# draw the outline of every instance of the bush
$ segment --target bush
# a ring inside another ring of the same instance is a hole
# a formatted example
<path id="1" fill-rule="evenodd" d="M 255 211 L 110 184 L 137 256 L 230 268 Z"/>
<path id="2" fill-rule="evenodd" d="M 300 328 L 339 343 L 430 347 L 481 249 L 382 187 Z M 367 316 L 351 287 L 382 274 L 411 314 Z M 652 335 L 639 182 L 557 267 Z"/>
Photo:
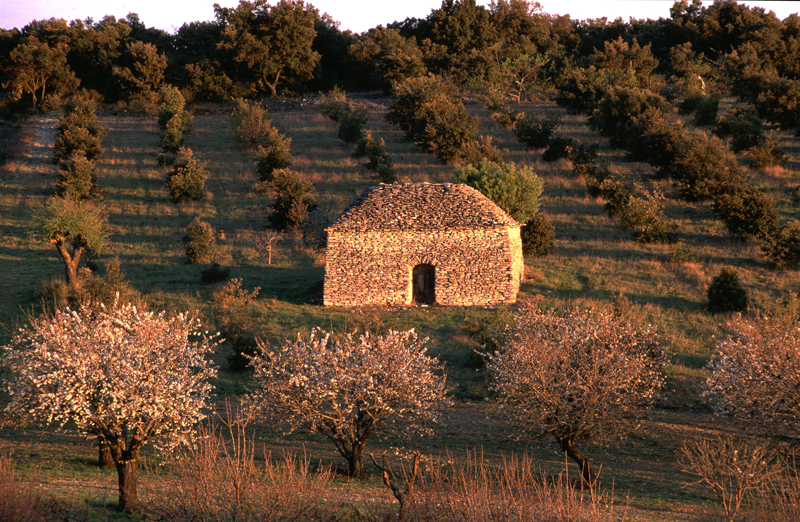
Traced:
<path id="1" fill-rule="evenodd" d="M 595 155 L 588 154 L 585 148 L 575 154 L 575 151 L 578 146 L 577 141 L 571 138 L 556 137 L 551 139 L 548 147 L 542 156 L 543 161 L 548 162 L 553 162 L 565 158 L 580 157 L 579 162 L 585 162 L 593 160 Z"/>
<path id="2" fill-rule="evenodd" d="M 674 161 L 668 169 L 679 185 L 684 198 L 691 201 L 706 199 L 725 192 L 729 192 L 732 188 L 743 184 L 736 158 L 726 146 L 716 137 L 708 137 L 703 131 L 691 131 L 679 142 Z"/>
<path id="3" fill-rule="evenodd" d="M 331 91 L 322 97 L 320 104 L 320 109 L 323 115 L 333 121 L 338 122 L 341 115 L 348 110 L 348 108 L 351 104 L 346 98 L 346 93 L 341 89 L 335 86 Z"/>
<path id="4" fill-rule="evenodd" d="M 167 128 L 169 122 L 177 116 L 176 124 L 180 124 L 179 130 L 182 132 L 187 128 L 191 121 L 191 115 L 185 111 L 185 105 L 186 101 L 178 88 L 174 87 L 168 87 L 160 90 L 160 108 L 158 120 L 159 127 L 163 130 Z"/>
<path id="5" fill-rule="evenodd" d="M 256 338 L 258 334 L 256 327 L 257 323 L 252 319 L 251 312 L 252 306 L 260 291 L 260 287 L 255 287 L 251 292 L 242 288 L 242 279 L 234 278 L 217 290 L 212 295 L 212 304 L 215 321 L 223 336 L 230 345 L 233 352 L 228 358 L 229 367 L 233 371 L 245 371 L 249 363 L 249 356 L 255 355 L 257 348 Z"/>
<path id="6" fill-rule="evenodd" d="M 631 181 L 622 182 L 608 178 L 599 183 L 598 189 L 601 195 L 606 201 L 603 211 L 610 217 L 621 215 L 629 204 L 634 195 L 634 187 Z"/>
<path id="7" fill-rule="evenodd" d="M 665 197 L 656 191 L 653 195 L 648 193 L 642 198 L 631 196 L 621 210 L 621 219 L 624 229 L 637 229 L 641 231 L 636 240 L 642 243 L 671 243 L 674 239 L 677 229 L 676 225 L 669 221 L 663 212 L 662 205 Z"/>
<path id="8" fill-rule="evenodd" d="M 214 284 L 225 280 L 229 277 L 231 270 L 230 268 L 221 266 L 218 262 L 214 262 L 208 268 L 201 270 L 201 282 L 204 284 Z"/>
<path id="9" fill-rule="evenodd" d="M 599 165 L 593 162 L 581 166 L 581 172 L 585 166 L 585 171 L 589 175 L 586 181 L 587 190 L 590 196 L 596 198 L 600 197 L 604 195 L 604 189 L 610 188 L 607 182 L 610 181 L 611 174 L 605 165 Z M 575 172 L 575 167 L 573 167 L 573 171 Z"/>
<path id="10" fill-rule="evenodd" d="M 339 115 L 338 122 L 339 122 L 338 135 L 339 139 L 347 143 L 356 143 L 361 139 L 364 126 L 368 123 L 369 115 L 367 109 L 362 107 L 358 107 L 350 103 L 346 110 Z"/>
<path id="11" fill-rule="evenodd" d="M 531 148 L 538 149 L 547 147 L 550 142 L 550 138 L 559 123 L 558 118 L 538 118 L 534 115 L 522 113 L 516 120 L 514 124 L 514 133 L 518 140 Z"/>
<path id="12" fill-rule="evenodd" d="M 478 168 L 481 162 L 485 160 L 502 165 L 505 163 L 505 158 L 502 152 L 492 144 L 492 136 L 481 136 L 477 141 L 471 142 L 465 145 L 460 156 L 460 162 Z"/>
<path id="13" fill-rule="evenodd" d="M 105 129 L 97 123 L 94 106 L 88 102 L 80 100 L 66 104 L 64 108 L 64 113 L 59 122 L 59 126 L 55 139 L 55 161 L 66 161 L 75 151 L 83 151 L 88 160 L 93 161 L 100 157 L 103 152 L 101 145 L 102 139 L 106 134 Z"/>
<path id="14" fill-rule="evenodd" d="M 752 160 L 748 167 L 753 170 L 782 165 L 787 162 L 787 158 L 780 146 L 780 140 L 771 133 L 763 143 L 746 151 L 746 156 Z"/>
<path id="15" fill-rule="evenodd" d="M 398 126 L 404 131 L 406 138 L 447 163 L 459 157 L 465 145 L 477 140 L 477 118 L 470 116 L 463 104 L 458 87 L 443 78 L 430 74 L 426 76 L 407 79 L 395 85 L 394 92 L 395 101 L 387 113 L 385 120 Z"/>
<path id="16" fill-rule="evenodd" d="M 632 69 L 622 71 L 591 67 L 574 69 L 569 74 L 565 81 L 558 85 L 558 94 L 556 98 L 556 103 L 573 113 L 590 113 L 607 92 L 614 86 L 619 87 L 636 87 L 639 83 Z"/>
<path id="17" fill-rule="evenodd" d="M 106 262 L 104 273 L 99 276 L 91 272 L 84 274 L 81 291 L 85 295 L 79 301 L 83 303 L 88 301 L 94 306 L 103 305 L 108 308 L 112 307 L 115 302 L 122 303 L 131 303 L 143 300 L 140 294 L 131 286 L 122 269 L 120 260 L 116 258 Z"/>
<path id="18" fill-rule="evenodd" d="M 292 139 L 281 134 L 275 127 L 271 127 L 264 138 L 267 146 L 259 145 L 255 156 L 257 172 L 261 181 L 271 181 L 275 170 L 284 169 L 291 165 L 291 143 Z"/>
<path id="19" fill-rule="evenodd" d="M 713 313 L 730 312 L 742 312 L 748 309 L 748 295 L 745 289 L 741 285 L 738 275 L 734 270 L 726 268 L 718 275 L 713 279 L 708 289 L 708 310 Z"/>
<path id="20" fill-rule="evenodd" d="M 777 229 L 779 218 L 774 208 L 774 204 L 771 198 L 753 186 L 742 187 L 716 196 L 714 200 L 714 210 L 718 218 L 724 221 L 731 234 L 738 240 L 745 241 L 767 237 Z"/>
<path id="21" fill-rule="evenodd" d="M 543 188 L 543 182 L 530 167 L 522 167 L 518 168 L 512 163 L 501 165 L 484 160 L 479 167 L 465 166 L 456 168 L 454 172 L 454 182 L 468 185 L 476 189 L 494 202 L 510 216 L 521 223 L 525 222 L 538 211 Z"/>
<path id="22" fill-rule="evenodd" d="M 296 231 L 300 230 L 312 211 L 318 206 L 311 194 L 314 189 L 312 184 L 301 179 L 299 174 L 288 169 L 281 169 L 274 172 L 272 181 L 262 183 L 258 188 L 272 199 L 270 219 L 271 227 L 277 230 L 291 230 Z"/>
<path id="23" fill-rule="evenodd" d="M 628 160 L 646 162 L 655 167 L 663 170 L 671 168 L 678 153 L 686 147 L 685 143 L 690 137 L 680 123 L 670 123 L 662 111 L 655 109 L 649 109 L 632 120 L 629 126 L 625 145 Z"/>
<path id="24" fill-rule="evenodd" d="M 667 262 L 673 264 L 680 264 L 689 263 L 694 260 L 694 252 L 689 246 L 682 242 L 677 242 L 670 247 Z"/>
<path id="25" fill-rule="evenodd" d="M 662 97 L 636 88 L 625 88 L 615 87 L 605 94 L 589 118 L 590 127 L 596 131 L 602 136 L 609 138 L 610 144 L 615 147 L 622 147 L 626 145 L 626 139 L 629 133 L 629 128 L 636 117 L 644 114 L 649 110 L 651 114 L 660 112 L 665 114 L 667 107 L 667 103 Z"/>
<path id="26" fill-rule="evenodd" d="M 762 145 L 765 140 L 762 128 L 762 122 L 755 109 L 748 107 L 733 107 L 727 111 L 718 121 L 713 134 L 721 138 L 731 138 L 730 147 L 734 152 L 738 152 Z"/>
<path id="27" fill-rule="evenodd" d="M 212 255 L 215 250 L 215 234 L 214 230 L 209 223 L 202 221 L 199 217 L 195 217 L 186 230 L 186 234 L 182 241 L 184 245 L 187 259 L 190 264 L 196 264 Z"/>
<path id="28" fill-rule="evenodd" d="M 174 163 L 174 170 L 168 175 L 167 184 L 168 189 L 173 202 L 178 203 L 187 200 L 201 200 L 205 197 L 204 190 L 204 186 L 205 180 L 208 174 L 205 168 L 205 163 L 194 158 L 191 149 L 185 148 L 181 148 Z"/>
<path id="29" fill-rule="evenodd" d="M 364 157 L 368 157 L 368 162 L 364 165 L 366 169 L 374 173 L 371 179 L 388 184 L 395 183 L 397 180 L 392 160 L 385 150 L 385 143 L 383 139 L 375 140 L 371 132 L 368 131 L 364 134 L 352 156 L 356 158 Z"/>
<path id="30" fill-rule="evenodd" d="M 779 269 L 797 269 L 800 265 L 800 221 L 794 220 L 781 227 L 778 231 L 767 238 L 766 243 L 762 248 L 772 268 Z"/>
<path id="31" fill-rule="evenodd" d="M 694 124 L 697 126 L 705 126 L 714 125 L 717 121 L 717 115 L 719 106 L 720 96 L 718 95 L 707 96 L 702 94 L 695 96 L 689 97 L 679 104 L 679 113 L 684 115 L 694 113 Z"/>
<path id="32" fill-rule="evenodd" d="M 81 200 L 94 199 L 98 197 L 97 190 L 97 169 L 94 163 L 88 159 L 83 151 L 78 150 L 74 152 L 60 164 L 61 170 L 59 179 L 56 184 L 57 193 L 61 198 Z"/>
<path id="33" fill-rule="evenodd" d="M 182 119 L 180 115 L 176 115 L 166 122 L 161 134 L 161 145 L 163 150 L 168 153 L 177 154 L 180 149 L 184 144 L 183 130 L 184 126 Z"/>
<path id="34" fill-rule="evenodd" d="M 232 113 L 232 118 L 236 126 L 235 135 L 237 139 L 247 147 L 257 146 L 259 144 L 264 144 L 265 139 L 268 138 L 273 127 L 267 108 L 262 106 L 257 102 L 252 102 L 242 99 L 235 100 L 235 107 Z"/>
<path id="35" fill-rule="evenodd" d="M 552 249 L 555 232 L 554 228 L 550 220 L 544 214 L 535 214 L 521 229 L 521 235 L 523 254 L 525 256 L 545 256 L 549 254 Z"/>
<path id="36" fill-rule="evenodd" d="M 597 145 L 595 144 L 587 147 L 582 144 L 574 144 L 569 153 L 568 157 L 572 164 L 572 168 L 574 176 L 584 176 L 592 173 L 596 171 L 597 167 L 594 162 L 595 162 L 597 155 Z"/>

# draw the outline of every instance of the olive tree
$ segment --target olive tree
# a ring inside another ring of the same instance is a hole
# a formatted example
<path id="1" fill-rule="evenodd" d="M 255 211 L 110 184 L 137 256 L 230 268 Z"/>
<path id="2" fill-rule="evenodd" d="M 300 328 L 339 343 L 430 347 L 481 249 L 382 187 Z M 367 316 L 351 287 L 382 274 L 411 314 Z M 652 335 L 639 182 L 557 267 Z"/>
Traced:
<path id="1" fill-rule="evenodd" d="M 427 338 L 420 339 L 414 331 L 390 331 L 385 335 L 332 335 L 320 329 L 314 329 L 308 337 L 298 336 L 294 341 L 288 340 L 279 348 L 271 349 L 260 343 L 258 352 L 252 360 L 255 386 L 249 393 L 247 401 L 255 412 L 270 415 L 287 423 L 290 431 L 300 430 L 322 434 L 330 439 L 348 463 L 350 476 L 359 476 L 362 470 L 361 456 L 370 436 L 377 431 L 403 436 L 409 433 L 430 434 L 428 423 L 439 421 L 440 412 L 450 404 L 445 394 L 448 390 L 439 360 L 426 355 L 425 345 Z"/>
<path id="2" fill-rule="evenodd" d="M 732 324 L 732 330 L 728 337 L 717 344 L 718 356 L 707 365 L 711 373 L 707 381 L 708 389 L 705 394 L 712 402 L 717 413 L 729 416 L 739 421 L 746 427 L 761 434 L 794 437 L 800 436 L 800 398 L 797 391 L 800 387 L 800 326 L 795 322 L 789 324 L 770 318 L 762 317 L 752 321 L 740 318 Z"/>
<path id="3" fill-rule="evenodd" d="M 207 381 L 216 375 L 216 370 L 206 357 L 216 343 L 209 337 L 194 333 L 199 326 L 196 314 L 169 315 L 139 310 L 134 305 L 119 305 L 108 309 L 85 306 L 77 310 L 60 310 L 31 320 L 30 324 L 19 331 L 5 348 L 6 363 L 14 375 L 4 383 L 12 401 L 6 407 L 7 412 L 22 419 L 41 421 L 61 427 L 73 423 L 81 432 L 96 436 L 108 446 L 118 473 L 120 509 L 127 512 L 138 512 L 137 470 L 142 447 L 151 439 L 160 439 L 162 447 L 169 447 L 187 440 L 195 424 L 202 419 L 212 387 Z"/>
<path id="4" fill-rule="evenodd" d="M 76 200 L 55 198 L 38 209 L 35 214 L 35 227 L 36 235 L 41 239 L 49 242 L 55 246 L 65 264 L 67 284 L 75 291 L 80 288 L 80 280 L 78 276 L 78 266 L 83 252 L 88 249 L 99 251 L 105 244 L 108 234 L 107 220 L 102 208 Z"/>
<path id="5" fill-rule="evenodd" d="M 562 313 L 540 310 L 532 306 L 522 306 L 502 335 L 501 350 L 487 356 L 487 367 L 492 377 L 491 388 L 501 394 L 513 423 L 524 429 L 553 435 L 562 451 L 580 466 L 583 479 L 592 488 L 596 483 L 596 476 L 587 457 L 577 448 L 580 441 L 598 441 L 624 437 L 635 419 L 656 399 L 665 379 L 658 369 L 667 363 L 659 337 L 651 326 L 639 330 L 626 321 L 608 313 L 577 309 Z"/>

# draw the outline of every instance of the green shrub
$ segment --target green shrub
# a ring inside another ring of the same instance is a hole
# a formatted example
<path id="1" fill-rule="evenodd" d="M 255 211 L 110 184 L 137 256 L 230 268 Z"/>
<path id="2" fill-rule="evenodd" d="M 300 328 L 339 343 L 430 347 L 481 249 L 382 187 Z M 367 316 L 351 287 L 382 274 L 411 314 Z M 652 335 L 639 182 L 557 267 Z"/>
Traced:
<path id="1" fill-rule="evenodd" d="M 103 152 L 101 144 L 106 132 L 103 126 L 96 122 L 95 108 L 91 103 L 81 100 L 65 104 L 63 116 L 59 119 L 59 125 L 55 140 L 55 161 L 64 161 L 77 151 L 82 151 L 88 160 L 93 161 L 100 157 Z"/>
<path id="2" fill-rule="evenodd" d="M 682 242 L 677 242 L 670 247 L 667 262 L 674 264 L 680 264 L 689 263 L 694 260 L 694 253 L 691 247 Z"/>
<path id="3" fill-rule="evenodd" d="M 746 151 L 746 156 L 752 160 L 748 167 L 753 170 L 782 165 L 787 162 L 787 157 L 780 147 L 780 140 L 771 133 L 763 143 Z"/>
<path id="4" fill-rule="evenodd" d="M 586 162 L 595 159 L 592 155 L 587 153 L 585 148 L 578 152 L 576 152 L 578 145 L 577 141 L 571 138 L 558 137 L 550 139 L 548 148 L 545 151 L 542 156 L 543 161 L 548 162 L 553 162 L 565 158 L 580 158 L 577 162 Z M 572 163 L 574 167 L 575 162 Z"/>
<path id="5" fill-rule="evenodd" d="M 610 180 L 611 174 L 605 165 L 599 165 L 593 162 L 581 166 L 582 170 L 585 166 L 585 170 L 588 175 L 586 182 L 587 191 L 591 197 L 597 198 L 604 195 L 604 188 L 609 184 L 605 183 Z M 575 172 L 575 167 L 573 167 L 573 171 Z"/>
<path id="6" fill-rule="evenodd" d="M 141 301 L 141 296 L 129 283 L 121 267 L 121 262 L 117 257 L 106 263 L 104 273 L 100 276 L 90 273 L 83 278 L 81 289 L 93 305 L 103 305 L 107 307 L 113 306 L 115 302 L 126 303 Z"/>
<path id="7" fill-rule="evenodd" d="M 433 154 L 446 163 L 458 158 L 466 144 L 473 142 L 477 139 L 477 118 L 470 116 L 463 104 L 459 88 L 447 80 L 432 74 L 417 78 L 410 78 L 395 84 L 394 91 L 395 100 L 385 117 L 386 121 L 399 126 L 404 132 L 406 138 Z"/>
<path id="8" fill-rule="evenodd" d="M 397 178 L 392 161 L 385 149 L 385 143 L 383 139 L 375 140 L 371 132 L 367 131 L 360 140 L 352 156 L 356 158 L 367 157 L 368 162 L 363 166 L 368 170 L 374 173 L 372 179 L 384 183 L 388 184 L 396 182 Z"/>
<path id="9" fill-rule="evenodd" d="M 627 159 L 633 161 L 642 161 L 662 170 L 668 170 L 673 164 L 678 153 L 686 147 L 685 143 L 690 137 L 680 123 L 670 123 L 664 113 L 657 109 L 648 109 L 642 114 L 633 118 L 629 126 L 624 149 L 628 152 Z"/>
<path id="10" fill-rule="evenodd" d="M 287 169 L 279 169 L 274 172 L 272 181 L 262 183 L 258 188 L 272 200 L 270 207 L 271 211 L 270 218 L 271 227 L 277 230 L 286 230 L 299 231 L 317 205 L 311 194 L 314 189 L 312 184 L 303 180 L 298 173 Z"/>
<path id="11" fill-rule="evenodd" d="M 797 269 L 800 265 L 800 221 L 793 220 L 783 226 L 775 233 L 766 238 L 766 243 L 762 248 L 772 268 L 779 269 Z"/>
<path id="12" fill-rule="evenodd" d="M 555 233 L 554 227 L 546 215 L 540 214 L 536 214 L 528 220 L 526 224 L 520 229 L 522 244 L 523 256 L 547 256 L 552 250 Z"/>
<path id="13" fill-rule="evenodd" d="M 271 127 L 264 138 L 267 146 L 259 145 L 255 156 L 257 172 L 261 181 L 270 181 L 275 170 L 284 169 L 291 165 L 291 145 L 292 139 L 281 134 L 276 127 Z"/>
<path id="14" fill-rule="evenodd" d="M 605 94 L 589 117 L 590 127 L 595 130 L 602 136 L 609 138 L 610 144 L 615 147 L 622 147 L 626 145 L 626 140 L 629 134 L 629 128 L 636 117 L 644 114 L 649 110 L 651 114 L 655 111 L 665 113 L 668 106 L 665 100 L 660 96 L 635 88 L 627 88 L 615 87 Z"/>
<path id="15" fill-rule="evenodd" d="M 607 92 L 613 87 L 635 87 L 640 84 L 632 69 L 622 71 L 618 70 L 612 70 L 591 66 L 587 68 L 572 69 L 564 81 L 557 86 L 558 92 L 555 103 L 573 113 L 590 113 Z"/>
<path id="16" fill-rule="evenodd" d="M 179 89 L 175 87 L 168 87 L 163 89 L 159 92 L 160 100 L 160 107 L 158 119 L 158 125 L 162 130 L 166 129 L 170 121 L 177 117 L 176 124 L 180 125 L 179 130 L 182 132 L 187 128 L 191 121 L 191 115 L 185 111 L 185 105 L 186 101 Z"/>
<path id="17" fill-rule="evenodd" d="M 205 197 L 204 188 L 204 184 L 208 174 L 205 169 L 205 163 L 194 158 L 191 149 L 185 148 L 181 148 L 179 151 L 174 163 L 174 170 L 169 173 L 167 181 L 167 187 L 173 202 L 178 203 L 187 200 L 201 200 Z"/>
<path id="18" fill-rule="evenodd" d="M 718 121 L 714 133 L 719 138 L 731 138 L 730 147 L 736 153 L 759 146 L 763 144 L 765 140 L 762 128 L 762 122 L 755 109 L 748 107 L 742 107 L 739 106 L 728 109 L 726 112 Z"/>
<path id="19" fill-rule="evenodd" d="M 730 191 L 732 187 L 743 185 L 743 180 L 739 172 L 738 162 L 732 152 L 716 137 L 709 137 L 703 131 L 688 131 L 685 138 L 681 140 L 676 151 L 675 158 L 668 170 L 672 176 L 679 184 L 683 197 L 691 201 L 706 199 L 721 193 Z"/>
<path id="20" fill-rule="evenodd" d="M 207 258 L 213 254 L 215 250 L 215 234 L 214 230 L 209 223 L 202 221 L 199 217 L 195 217 L 186 229 L 186 233 L 182 241 L 184 245 L 187 259 L 190 264 L 196 264 Z"/>
<path id="21" fill-rule="evenodd" d="M 247 147 L 254 147 L 260 144 L 264 144 L 266 139 L 270 136 L 273 125 L 267 108 L 262 106 L 257 102 L 253 102 L 242 99 L 237 99 L 232 114 L 232 118 L 236 126 L 235 135 L 238 140 Z"/>
<path id="22" fill-rule="evenodd" d="M 713 208 L 718 218 L 724 221 L 731 234 L 738 240 L 745 241 L 767 237 L 775 232 L 779 222 L 779 218 L 774 208 L 774 204 L 771 198 L 753 186 L 747 186 L 714 196 Z"/>
<path id="23" fill-rule="evenodd" d="M 215 261 L 207 268 L 201 270 L 201 282 L 204 284 L 213 284 L 227 280 L 230 275 L 231 269 L 228 267 L 224 267 Z"/>
<path id="24" fill-rule="evenodd" d="M 505 159 L 504 154 L 496 147 L 492 143 L 492 136 L 482 136 L 476 141 L 468 143 L 464 146 L 459 159 L 461 163 L 469 165 L 478 168 L 481 162 L 485 160 L 499 164 L 505 164 Z"/>
<path id="25" fill-rule="evenodd" d="M 707 96 L 702 94 L 687 98 L 679 104 L 679 113 L 686 115 L 694 113 L 694 124 L 697 126 L 706 126 L 713 125 L 717 122 L 717 118 L 720 96 L 716 95 Z"/>
<path id="26" fill-rule="evenodd" d="M 634 187 L 631 181 L 622 182 L 608 178 L 599 183 L 599 188 L 600 195 L 606 200 L 603 212 L 612 217 L 621 215 L 628 205 L 633 197 L 634 191 Z"/>
<path id="27" fill-rule="evenodd" d="M 167 122 L 161 134 L 161 145 L 163 150 L 168 153 L 177 154 L 180 149 L 184 145 L 183 122 L 180 115 L 176 115 Z"/>
<path id="28" fill-rule="evenodd" d="M 75 151 L 59 165 L 61 169 L 59 179 L 56 184 L 57 194 L 61 197 L 67 199 L 87 200 L 98 197 L 97 190 L 97 169 L 93 161 L 88 160 L 83 151 Z"/>
<path id="29" fill-rule="evenodd" d="M 646 193 L 644 198 L 632 196 L 622 208 L 620 215 L 622 224 L 625 229 L 637 229 L 641 231 L 636 240 L 642 243 L 671 243 L 674 239 L 677 228 L 664 214 L 662 209 L 664 198 L 658 191 L 652 194 Z"/>
<path id="30" fill-rule="evenodd" d="M 714 278 L 708 288 L 708 310 L 713 313 L 730 312 L 742 312 L 748 309 L 748 296 L 747 292 L 741 285 L 738 274 L 734 270 L 725 268 Z"/>
<path id="31" fill-rule="evenodd" d="M 339 123 L 338 134 L 339 139 L 347 143 L 356 143 L 361 139 L 364 126 L 368 123 L 369 115 L 367 109 L 363 107 L 358 107 L 350 103 L 347 108 L 339 115 L 338 122 Z"/>
<path id="32" fill-rule="evenodd" d="M 572 164 L 572 168 L 574 176 L 583 176 L 588 175 L 595 171 L 597 168 L 595 161 L 597 157 L 597 145 L 595 144 L 588 147 L 576 143 L 569 152 L 568 158 Z"/>
<path id="33" fill-rule="evenodd" d="M 474 188 L 496 203 L 502 209 L 514 219 L 521 223 L 525 222 L 538 211 L 543 188 L 543 182 L 530 167 L 525 166 L 517 168 L 512 162 L 502 165 L 483 160 L 478 168 L 470 166 L 457 167 L 454 172 L 454 182 L 468 185 Z"/>
<path id="34" fill-rule="evenodd" d="M 256 324 L 251 315 L 251 308 L 261 288 L 256 286 L 250 293 L 243 288 L 241 279 L 234 278 L 213 293 L 211 301 L 213 314 L 217 326 L 234 353 L 227 358 L 231 371 L 242 371 L 246 369 L 249 363 L 249 357 L 255 355 L 257 347 L 256 339 L 257 333 Z"/>
<path id="35" fill-rule="evenodd" d="M 348 110 L 351 105 L 346 97 L 346 93 L 341 89 L 335 86 L 331 91 L 326 94 L 321 98 L 320 107 L 321 113 L 326 117 L 335 122 L 339 121 L 341 115 Z"/>
<path id="36" fill-rule="evenodd" d="M 559 122 L 559 118 L 539 118 L 531 114 L 526 114 L 522 113 L 516 120 L 514 124 L 514 133 L 518 140 L 531 148 L 538 149 L 547 147 L 550 143 L 550 139 Z"/>

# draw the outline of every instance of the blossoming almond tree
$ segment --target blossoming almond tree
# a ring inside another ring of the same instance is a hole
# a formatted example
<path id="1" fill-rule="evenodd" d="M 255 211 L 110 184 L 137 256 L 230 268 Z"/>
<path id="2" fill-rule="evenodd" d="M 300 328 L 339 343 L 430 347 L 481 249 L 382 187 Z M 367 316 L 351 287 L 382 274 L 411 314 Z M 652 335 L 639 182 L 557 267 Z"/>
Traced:
<path id="1" fill-rule="evenodd" d="M 141 448 L 151 439 L 161 439 L 162 446 L 171 446 L 186 440 L 196 422 L 201 420 L 212 386 L 207 382 L 217 371 L 205 357 L 217 343 L 207 336 L 193 333 L 199 325 L 195 314 L 171 315 L 142 311 L 129 304 L 111 308 L 64 310 L 34 319 L 16 334 L 6 349 L 7 363 L 14 375 L 4 384 L 12 397 L 6 411 L 23 419 L 38 420 L 63 426 L 71 420 L 81 431 L 103 438 L 108 445 L 118 473 L 120 509 L 127 512 L 138 512 L 137 471 Z"/>
<path id="2" fill-rule="evenodd" d="M 487 367 L 493 378 L 492 388 L 503 394 L 514 423 L 524 428 L 553 435 L 564 453 L 578 463 L 587 486 L 594 487 L 596 478 L 588 459 L 577 447 L 577 442 L 623 437 L 630 419 L 636 417 L 655 400 L 664 380 L 658 369 L 667 362 L 656 333 L 650 326 L 639 331 L 628 323 L 610 314 L 576 310 L 561 314 L 530 307 L 522 307 L 514 316 L 514 327 L 506 330 L 503 337 L 504 347 L 497 353 L 487 356 Z"/>
<path id="3" fill-rule="evenodd" d="M 740 318 L 734 322 L 731 334 L 724 340 L 718 343 L 719 357 L 712 360 L 708 365 L 711 375 L 707 381 L 708 389 L 705 395 L 712 400 L 717 413 L 731 416 L 750 430 L 769 436 L 800 437 L 800 349 L 800 327 L 796 322 L 788 323 L 772 318 L 762 317 L 748 322 Z"/>
<path id="4" fill-rule="evenodd" d="M 299 430 L 321 433 L 333 441 L 338 451 L 348 462 L 350 476 L 360 476 L 362 451 L 372 433 L 378 430 L 404 436 L 407 432 L 426 434 L 432 432 L 426 424 L 439 421 L 440 412 L 451 403 L 445 396 L 448 390 L 439 360 L 426 355 L 424 345 L 428 338 L 419 339 L 414 331 L 390 331 L 384 336 L 365 334 L 358 337 L 350 334 L 333 337 L 323 330 L 313 329 L 308 339 L 298 334 L 295 341 L 288 340 L 273 352 L 260 343 L 258 353 L 252 360 L 256 387 L 249 392 L 248 403 L 256 412 L 272 415 L 287 422 L 290 431 Z"/>

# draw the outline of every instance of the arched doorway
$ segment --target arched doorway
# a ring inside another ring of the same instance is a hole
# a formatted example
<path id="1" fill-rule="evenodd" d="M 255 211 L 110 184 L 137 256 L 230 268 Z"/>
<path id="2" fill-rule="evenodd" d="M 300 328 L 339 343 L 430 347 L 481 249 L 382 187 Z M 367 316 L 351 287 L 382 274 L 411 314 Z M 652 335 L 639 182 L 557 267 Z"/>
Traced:
<path id="1" fill-rule="evenodd" d="M 413 267 L 412 272 L 412 291 L 413 301 L 417 304 L 433 304 L 435 301 L 435 266 L 428 264 L 420 264 Z"/>

